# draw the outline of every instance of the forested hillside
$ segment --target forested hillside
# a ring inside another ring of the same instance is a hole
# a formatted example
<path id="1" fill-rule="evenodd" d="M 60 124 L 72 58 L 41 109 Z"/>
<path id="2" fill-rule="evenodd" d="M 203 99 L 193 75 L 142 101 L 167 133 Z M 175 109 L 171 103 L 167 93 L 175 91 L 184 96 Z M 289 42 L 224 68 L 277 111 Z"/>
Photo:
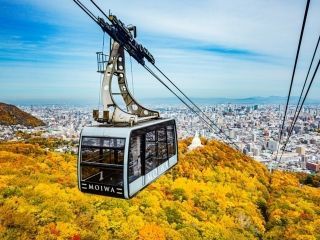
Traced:
<path id="1" fill-rule="evenodd" d="M 0 239 L 135 239 L 139 240 L 156 239 L 166 239 L 170 240 L 187 239 L 193 240 L 206 239 L 320 239 L 320 189 L 300 184 L 299 179 L 293 174 L 276 172 L 271 176 L 264 166 L 218 142 L 203 140 L 204 147 L 187 153 L 187 146 L 191 140 L 180 141 L 179 156 L 180 162 L 175 168 L 130 200 L 122 200 L 84 194 L 78 191 L 76 184 L 76 156 L 48 152 L 36 144 L 8 143 L 0 143 Z"/>
<path id="2" fill-rule="evenodd" d="M 2 103 L 0 101 L 0 125 L 4 125 L 8 126 L 13 125 L 23 125 L 29 127 L 34 127 L 43 126 L 46 124 L 42 121 L 35 117 L 30 114 L 23 111 L 17 107 L 13 105 Z"/>

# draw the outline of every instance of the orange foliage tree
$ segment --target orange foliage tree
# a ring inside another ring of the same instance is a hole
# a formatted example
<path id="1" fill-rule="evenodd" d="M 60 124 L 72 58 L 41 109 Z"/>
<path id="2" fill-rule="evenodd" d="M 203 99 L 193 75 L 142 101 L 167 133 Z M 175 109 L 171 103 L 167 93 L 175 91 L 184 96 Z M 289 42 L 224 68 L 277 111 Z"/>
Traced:
<path id="1" fill-rule="evenodd" d="M 76 174 L 76 157 L 72 155 L 56 153 L 45 150 L 37 144 L 9 143 L 0 143 L 0 239 L 123 239 L 142 240 L 146 239 L 191 240 L 204 239 L 208 240 L 219 239 L 297 239 L 313 239 L 308 237 L 319 238 L 319 216 L 320 210 L 319 189 L 301 185 L 294 175 L 287 173 L 276 173 L 271 176 L 263 165 L 219 142 L 205 140 L 203 148 L 187 151 L 191 138 L 179 142 L 179 162 L 177 166 L 130 200 L 124 200 L 84 194 L 77 189 Z"/>

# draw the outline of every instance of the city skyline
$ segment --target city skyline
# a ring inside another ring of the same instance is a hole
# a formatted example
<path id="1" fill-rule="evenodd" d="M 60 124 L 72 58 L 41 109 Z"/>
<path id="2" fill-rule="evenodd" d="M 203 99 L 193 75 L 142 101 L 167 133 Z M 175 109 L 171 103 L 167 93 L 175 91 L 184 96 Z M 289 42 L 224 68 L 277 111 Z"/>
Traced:
<path id="1" fill-rule="evenodd" d="M 248 0 L 240 2 L 206 1 L 196 4 L 191 1 L 185 3 L 164 1 L 160 3 L 141 1 L 134 2 L 126 1 L 96 1 L 105 11 L 109 9 L 127 24 L 136 24 L 138 29 L 138 41 L 148 48 L 155 57 L 157 63 L 185 92 L 189 96 L 195 98 L 243 98 L 255 96 L 286 96 L 292 69 L 305 6 L 305 1 L 259 1 Z M 71 1 L 46 2 L 37 0 L 22 1 L 18 0 L 10 1 L 4 0 L 1 9 L 0 25 L 2 29 L 0 36 L 1 43 L 0 48 L 0 80 L 1 84 L 0 101 L 8 102 L 16 100 L 22 102 L 34 99 L 43 100 L 75 101 L 80 100 L 93 102 L 98 99 L 100 78 L 96 71 L 96 59 L 95 52 L 101 50 L 103 32 Z M 294 87 L 292 95 L 297 95 L 307 69 L 320 27 L 320 22 L 316 15 L 320 7 L 319 2 L 312 1 L 310 7 Z M 134 85 L 135 94 L 138 99 L 156 97 L 171 97 L 170 93 L 133 61 Z M 318 76 L 308 96 L 318 99 L 319 85 Z M 128 70 L 128 80 L 131 88 L 131 74 Z M 128 59 L 127 66 L 130 71 L 130 63 Z M 104 41 L 108 46 L 108 36 Z"/>
<path id="2" fill-rule="evenodd" d="M 163 105 L 156 108 L 160 113 L 162 117 L 175 119 L 177 124 L 177 133 L 178 139 L 183 139 L 191 137 L 198 133 L 207 139 L 213 139 L 228 143 L 226 136 L 230 138 L 234 144 L 236 144 L 240 151 L 270 167 L 277 165 L 276 156 L 282 159 L 279 168 L 286 171 L 309 172 L 315 167 L 319 168 L 319 149 L 320 137 L 319 133 L 320 125 L 320 112 L 319 105 L 309 105 L 304 107 L 293 129 L 293 133 L 286 146 L 286 150 L 282 156 L 281 146 L 283 146 L 289 131 L 289 125 L 293 118 L 294 108 L 290 107 L 288 110 L 288 120 L 285 126 L 283 142 L 279 145 L 279 135 L 280 123 L 283 115 L 280 106 L 267 104 L 261 105 L 229 104 L 212 104 L 210 105 L 203 105 L 202 109 L 206 115 L 216 123 L 217 127 L 223 130 L 224 134 L 219 134 L 216 128 L 210 128 L 194 113 L 182 106 L 171 106 Z M 79 138 L 80 133 L 84 126 L 94 126 L 97 124 L 92 117 L 92 108 L 88 106 L 80 106 L 38 105 L 36 106 L 26 106 L 22 107 L 23 110 L 42 120 L 46 125 L 40 127 L 32 128 L 20 125 L 12 125 L 10 126 L 0 125 L 0 140 L 13 141 L 22 140 L 19 132 L 30 134 L 40 135 L 44 138 L 53 138 L 67 140 L 76 144 Z M 68 145 L 63 144 L 55 150 L 59 152 L 70 151 L 77 152 L 77 148 L 74 144 Z"/>

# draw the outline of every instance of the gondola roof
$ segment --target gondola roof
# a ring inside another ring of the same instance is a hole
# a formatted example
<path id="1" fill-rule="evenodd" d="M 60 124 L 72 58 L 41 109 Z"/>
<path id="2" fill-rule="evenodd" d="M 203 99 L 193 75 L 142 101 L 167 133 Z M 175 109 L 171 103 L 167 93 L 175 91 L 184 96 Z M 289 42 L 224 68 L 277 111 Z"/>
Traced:
<path id="1" fill-rule="evenodd" d="M 121 125 L 99 125 L 87 127 L 84 127 L 82 131 L 82 136 L 93 136 L 91 137 L 98 136 L 107 136 L 121 138 L 126 138 L 131 131 L 142 128 L 152 126 L 170 121 L 173 119 L 163 118 L 158 118 L 160 119 L 156 119 L 138 123 L 132 127 L 128 125 L 125 126 Z"/>

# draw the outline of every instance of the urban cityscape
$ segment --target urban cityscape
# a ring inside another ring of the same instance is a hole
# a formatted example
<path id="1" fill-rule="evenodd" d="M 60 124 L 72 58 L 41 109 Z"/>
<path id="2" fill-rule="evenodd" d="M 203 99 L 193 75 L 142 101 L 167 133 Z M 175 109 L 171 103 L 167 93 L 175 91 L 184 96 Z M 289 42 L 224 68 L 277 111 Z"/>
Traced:
<path id="1" fill-rule="evenodd" d="M 288 116 L 281 146 L 279 146 L 279 130 L 283 114 L 283 106 L 276 104 L 247 105 L 241 104 L 217 104 L 213 105 L 202 105 L 201 109 L 218 127 L 223 130 L 225 136 L 228 136 L 238 147 L 242 152 L 258 161 L 263 163 L 269 168 L 276 168 L 288 171 L 312 173 L 320 170 L 320 105 L 308 105 L 303 108 L 295 125 L 291 136 L 286 147 L 286 151 L 282 153 L 283 144 L 287 139 L 289 129 L 295 110 L 293 106 L 288 108 Z M 33 106 L 18 106 L 23 110 L 44 121 L 47 126 L 34 128 L 28 128 L 19 125 L 13 126 L 0 126 L 0 140 L 13 141 L 19 140 L 19 136 L 15 134 L 18 130 L 28 133 L 41 132 L 41 137 L 47 138 L 52 137 L 74 142 L 76 144 L 83 126 L 88 126 L 98 124 L 93 120 L 92 113 L 92 106 L 45 105 L 35 105 Z M 210 128 L 197 116 L 191 111 L 185 107 L 177 105 L 175 106 L 163 106 L 159 105 L 152 108 L 159 110 L 163 118 L 176 118 L 178 138 L 182 139 L 200 134 L 203 138 L 225 140 L 217 132 Z M 77 153 L 77 144 L 69 146 L 61 146 L 54 150 L 62 152 L 69 151 Z"/>

